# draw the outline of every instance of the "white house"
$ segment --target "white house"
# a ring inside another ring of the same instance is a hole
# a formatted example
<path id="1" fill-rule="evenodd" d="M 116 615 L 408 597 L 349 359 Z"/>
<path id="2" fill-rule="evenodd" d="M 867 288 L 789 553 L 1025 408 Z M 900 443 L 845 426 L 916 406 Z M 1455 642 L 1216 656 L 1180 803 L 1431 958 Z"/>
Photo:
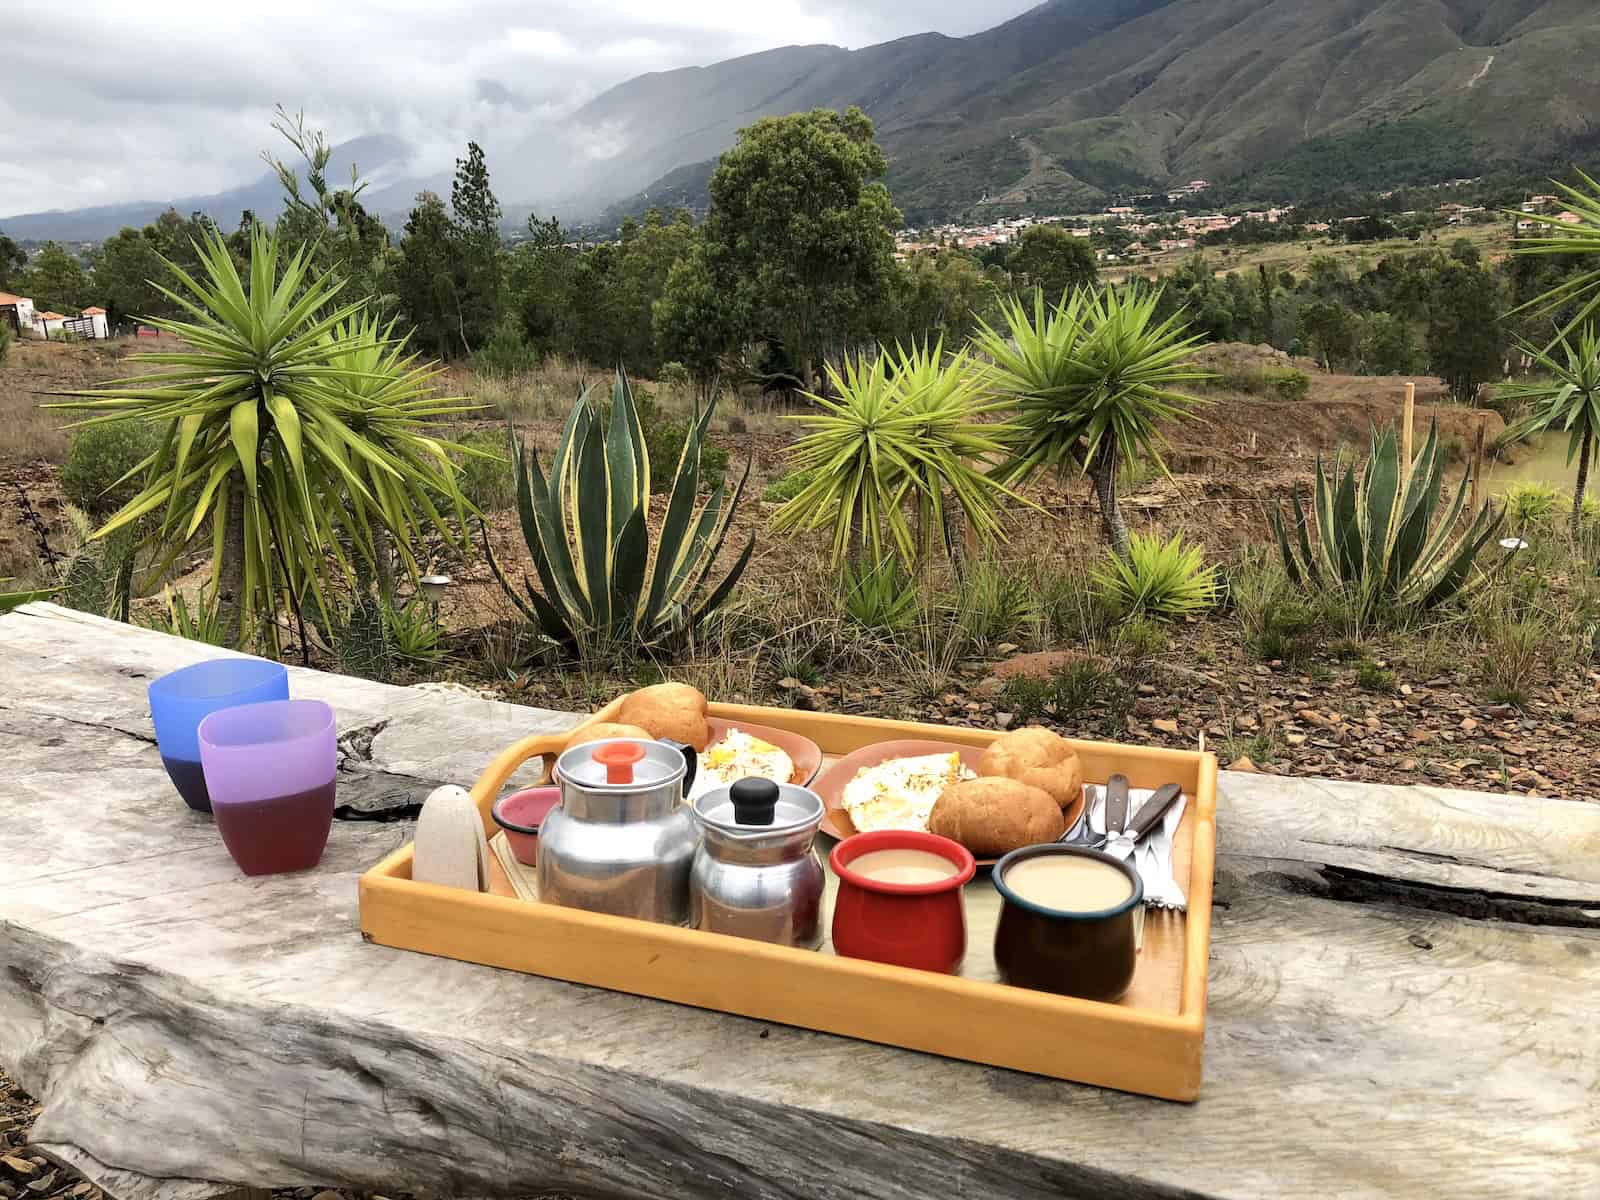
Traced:
<path id="1" fill-rule="evenodd" d="M 52 311 L 36 314 L 34 325 L 36 335 L 47 339 L 56 338 L 60 336 L 64 323 L 68 318 L 61 314 Z"/>
<path id="2" fill-rule="evenodd" d="M 11 325 L 15 333 L 31 332 L 35 317 L 33 303 L 31 299 L 0 291 L 0 321 L 4 321 Z"/>
<path id="3" fill-rule="evenodd" d="M 105 339 L 109 336 L 108 329 L 108 315 L 106 309 L 96 306 L 92 306 L 82 310 L 82 317 L 90 320 L 92 329 L 90 336 L 95 339 Z"/>

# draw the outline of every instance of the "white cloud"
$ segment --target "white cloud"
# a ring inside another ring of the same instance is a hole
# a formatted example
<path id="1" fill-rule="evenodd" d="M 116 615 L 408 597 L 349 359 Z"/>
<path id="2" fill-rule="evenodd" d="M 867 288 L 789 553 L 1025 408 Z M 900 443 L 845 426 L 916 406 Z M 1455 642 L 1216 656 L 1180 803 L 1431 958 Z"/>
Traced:
<path id="1" fill-rule="evenodd" d="M 493 157 L 496 144 L 512 145 L 616 83 L 642 72 L 707 63 L 784 44 L 828 42 L 852 47 L 928 29 L 961 35 L 1001 21 L 1028 7 L 1028 0 L 982 4 L 941 0 L 710 0 L 669 4 L 654 0 L 471 0 L 445 5 L 417 0 L 281 0 L 269 6 L 190 0 L 136 6 L 114 0 L 74 0 L 69 18 L 46 5 L 12 5 L 5 17 L 5 77 L 0 82 L 0 214 L 195 195 L 234 186 L 259 174 L 261 149 L 281 150 L 269 127 L 274 103 L 300 109 L 335 142 L 378 131 L 410 142 L 422 161 L 447 166 L 469 137 L 479 139 Z"/>

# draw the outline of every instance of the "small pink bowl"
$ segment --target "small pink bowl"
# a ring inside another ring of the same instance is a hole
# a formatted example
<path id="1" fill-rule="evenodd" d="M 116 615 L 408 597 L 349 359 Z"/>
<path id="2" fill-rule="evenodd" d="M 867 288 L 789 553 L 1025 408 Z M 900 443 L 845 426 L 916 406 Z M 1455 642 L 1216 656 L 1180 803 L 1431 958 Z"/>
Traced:
<path id="1" fill-rule="evenodd" d="M 492 806 L 492 818 L 504 830 L 514 856 L 519 863 L 530 866 L 537 865 L 539 828 L 545 816 L 560 802 L 560 787 L 548 786 L 521 790 L 498 799 Z"/>

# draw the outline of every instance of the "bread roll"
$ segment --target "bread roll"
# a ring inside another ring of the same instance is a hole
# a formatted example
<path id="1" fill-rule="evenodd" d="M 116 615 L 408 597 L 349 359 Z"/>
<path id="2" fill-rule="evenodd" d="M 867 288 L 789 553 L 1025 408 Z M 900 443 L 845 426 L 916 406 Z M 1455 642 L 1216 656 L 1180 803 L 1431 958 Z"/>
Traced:
<path id="1" fill-rule="evenodd" d="M 1054 841 L 1065 831 L 1062 811 L 1048 792 L 1008 778 L 982 777 L 952 784 L 942 792 L 929 817 L 929 832 L 958 841 L 977 857 L 997 857 L 1022 846 Z"/>
<path id="2" fill-rule="evenodd" d="M 654 740 L 651 734 L 645 729 L 639 726 L 628 724 L 600 722 L 574 730 L 562 748 L 562 754 L 574 746 L 602 740 L 624 738 L 646 740 Z"/>
<path id="3" fill-rule="evenodd" d="M 691 746 L 697 751 L 704 751 L 709 741 L 709 729 L 706 722 L 707 704 L 705 696 L 697 689 L 681 683 L 664 683 L 637 690 L 624 699 L 617 715 L 618 722 L 643 727 L 654 738 L 668 738 Z"/>
<path id="4" fill-rule="evenodd" d="M 1079 757 L 1066 740 L 1048 729 L 1033 726 L 1000 735 L 981 756 L 978 770 L 980 775 L 1010 778 L 1048 792 L 1063 812 L 1073 807 L 1082 796 L 1083 774 Z"/>

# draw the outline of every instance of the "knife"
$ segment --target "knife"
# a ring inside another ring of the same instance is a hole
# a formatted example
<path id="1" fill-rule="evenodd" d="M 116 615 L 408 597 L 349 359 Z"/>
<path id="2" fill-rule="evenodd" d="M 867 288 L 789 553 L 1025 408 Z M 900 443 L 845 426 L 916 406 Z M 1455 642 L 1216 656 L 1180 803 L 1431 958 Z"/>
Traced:
<path id="1" fill-rule="evenodd" d="M 1105 834 L 1108 839 L 1115 837 L 1125 829 L 1128 816 L 1129 782 L 1126 776 L 1119 774 L 1112 774 L 1108 780 L 1106 786 L 1104 817 Z"/>
<path id="2" fill-rule="evenodd" d="M 1175 783 L 1169 783 L 1156 790 L 1142 806 L 1133 820 L 1123 832 L 1112 834 L 1108 822 L 1108 834 L 1102 849 L 1106 852 L 1125 859 L 1131 858 L 1137 844 L 1164 816 L 1181 795 L 1181 787 Z"/>

